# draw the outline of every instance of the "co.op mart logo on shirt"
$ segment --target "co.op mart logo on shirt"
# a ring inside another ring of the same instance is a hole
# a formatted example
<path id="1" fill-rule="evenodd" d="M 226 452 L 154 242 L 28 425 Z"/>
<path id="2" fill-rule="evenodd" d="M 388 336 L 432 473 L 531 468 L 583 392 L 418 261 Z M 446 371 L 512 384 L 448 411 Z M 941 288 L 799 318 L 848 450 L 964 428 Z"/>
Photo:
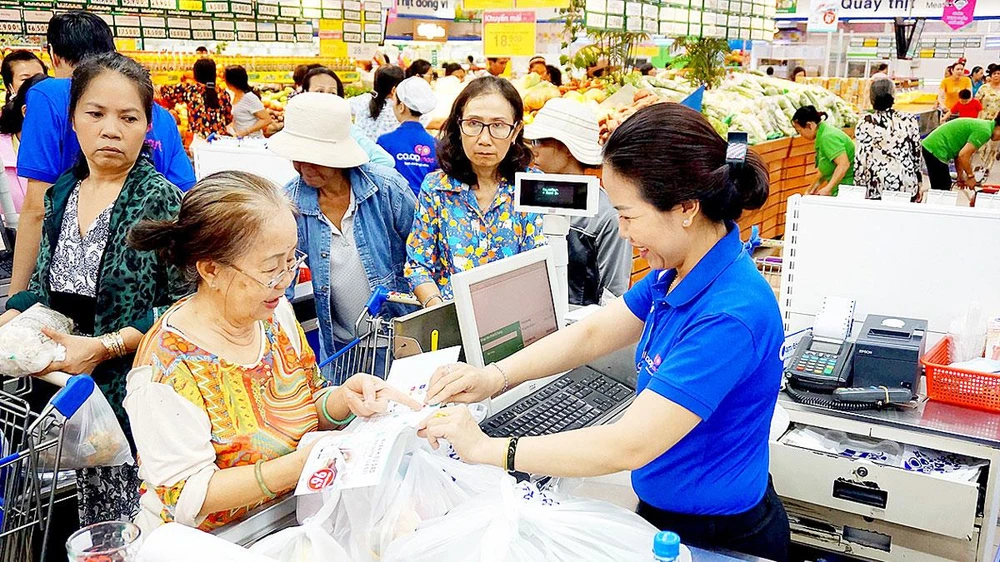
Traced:
<path id="1" fill-rule="evenodd" d="M 429 164 L 434 164 L 434 158 L 430 158 L 431 151 L 430 147 L 423 145 L 415 145 L 413 153 L 403 153 L 397 154 L 396 159 L 400 161 Z"/>
<path id="2" fill-rule="evenodd" d="M 648 373 L 652 375 L 656 373 L 659 367 L 662 363 L 662 357 L 658 354 L 651 358 L 648 354 L 644 354 L 642 360 L 645 365 L 645 368 Z"/>

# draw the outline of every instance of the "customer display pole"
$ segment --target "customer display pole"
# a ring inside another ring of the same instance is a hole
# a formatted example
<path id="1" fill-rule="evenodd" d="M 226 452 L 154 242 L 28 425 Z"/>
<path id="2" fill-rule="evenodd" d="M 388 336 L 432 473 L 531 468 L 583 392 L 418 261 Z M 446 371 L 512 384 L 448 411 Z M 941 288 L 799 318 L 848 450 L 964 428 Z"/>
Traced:
<path id="1" fill-rule="evenodd" d="M 543 233 L 546 237 L 547 241 L 553 252 L 557 277 L 558 292 L 556 302 L 558 318 L 566 318 L 568 311 L 568 242 L 567 238 L 570 228 L 570 219 L 567 215 L 547 214 L 543 216 Z"/>

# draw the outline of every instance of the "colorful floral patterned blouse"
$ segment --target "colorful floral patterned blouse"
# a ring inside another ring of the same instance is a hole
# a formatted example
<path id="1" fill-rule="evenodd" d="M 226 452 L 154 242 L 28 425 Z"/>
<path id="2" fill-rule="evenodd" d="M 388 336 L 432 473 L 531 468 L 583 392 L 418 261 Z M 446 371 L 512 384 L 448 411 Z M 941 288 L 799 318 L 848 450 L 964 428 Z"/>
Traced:
<path id="1" fill-rule="evenodd" d="M 314 396 L 322 387 L 314 356 L 288 302 L 283 299 L 271 320 L 259 323 L 263 334 L 260 358 L 254 365 L 236 365 L 201 348 L 169 324 L 172 313 L 185 303 L 184 299 L 167 312 L 144 338 L 136 355 L 135 367 L 129 376 L 125 407 L 133 426 L 141 480 L 141 511 L 135 522 L 146 531 L 166 522 L 176 522 L 208 531 L 235 520 L 261 504 L 211 514 L 202 520 L 199 516 L 212 475 L 218 470 L 241 466 L 253 466 L 258 459 L 270 460 L 294 452 L 302 435 L 319 427 Z"/>
<path id="2" fill-rule="evenodd" d="M 404 272 L 413 288 L 428 282 L 435 282 L 445 299 L 452 298 L 451 275 L 541 246 L 545 244 L 541 215 L 514 212 L 514 184 L 505 181 L 501 183 L 488 210 L 482 211 L 479 207 L 475 193 L 469 186 L 438 171 L 427 174 L 418 196 L 414 225 L 408 240 L 407 261 Z"/>
<path id="3" fill-rule="evenodd" d="M 216 87 L 219 100 L 219 108 L 209 108 L 204 101 L 206 86 L 200 83 L 186 82 L 174 85 L 166 85 L 161 88 L 161 97 L 166 103 L 169 110 L 179 104 L 187 105 L 188 111 L 189 128 L 191 132 L 206 137 L 213 133 L 226 136 L 226 127 L 232 120 L 232 108 L 229 93 L 223 88 Z"/>

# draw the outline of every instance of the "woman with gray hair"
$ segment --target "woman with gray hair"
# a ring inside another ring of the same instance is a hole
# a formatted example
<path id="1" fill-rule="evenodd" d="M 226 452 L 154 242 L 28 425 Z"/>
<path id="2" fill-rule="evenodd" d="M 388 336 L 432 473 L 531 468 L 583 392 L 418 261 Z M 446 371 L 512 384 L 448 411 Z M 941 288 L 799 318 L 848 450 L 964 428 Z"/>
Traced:
<path id="1" fill-rule="evenodd" d="M 888 79 L 873 80 L 870 89 L 870 96 L 874 111 L 863 118 L 856 129 L 855 184 L 865 187 L 867 199 L 881 199 L 883 191 L 907 192 L 915 201 L 919 197 L 921 148 L 918 124 L 914 117 L 893 110 L 894 98 L 894 83 Z"/>

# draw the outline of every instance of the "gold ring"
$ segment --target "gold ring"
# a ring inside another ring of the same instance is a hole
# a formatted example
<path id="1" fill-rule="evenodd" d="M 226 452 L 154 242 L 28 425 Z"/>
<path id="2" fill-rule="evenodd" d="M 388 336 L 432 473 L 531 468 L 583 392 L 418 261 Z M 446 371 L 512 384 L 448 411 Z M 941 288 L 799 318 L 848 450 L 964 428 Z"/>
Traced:
<path id="1" fill-rule="evenodd" d="M 431 417 L 436 418 L 444 418 L 448 416 L 448 414 L 444 412 L 437 412 Z"/>

